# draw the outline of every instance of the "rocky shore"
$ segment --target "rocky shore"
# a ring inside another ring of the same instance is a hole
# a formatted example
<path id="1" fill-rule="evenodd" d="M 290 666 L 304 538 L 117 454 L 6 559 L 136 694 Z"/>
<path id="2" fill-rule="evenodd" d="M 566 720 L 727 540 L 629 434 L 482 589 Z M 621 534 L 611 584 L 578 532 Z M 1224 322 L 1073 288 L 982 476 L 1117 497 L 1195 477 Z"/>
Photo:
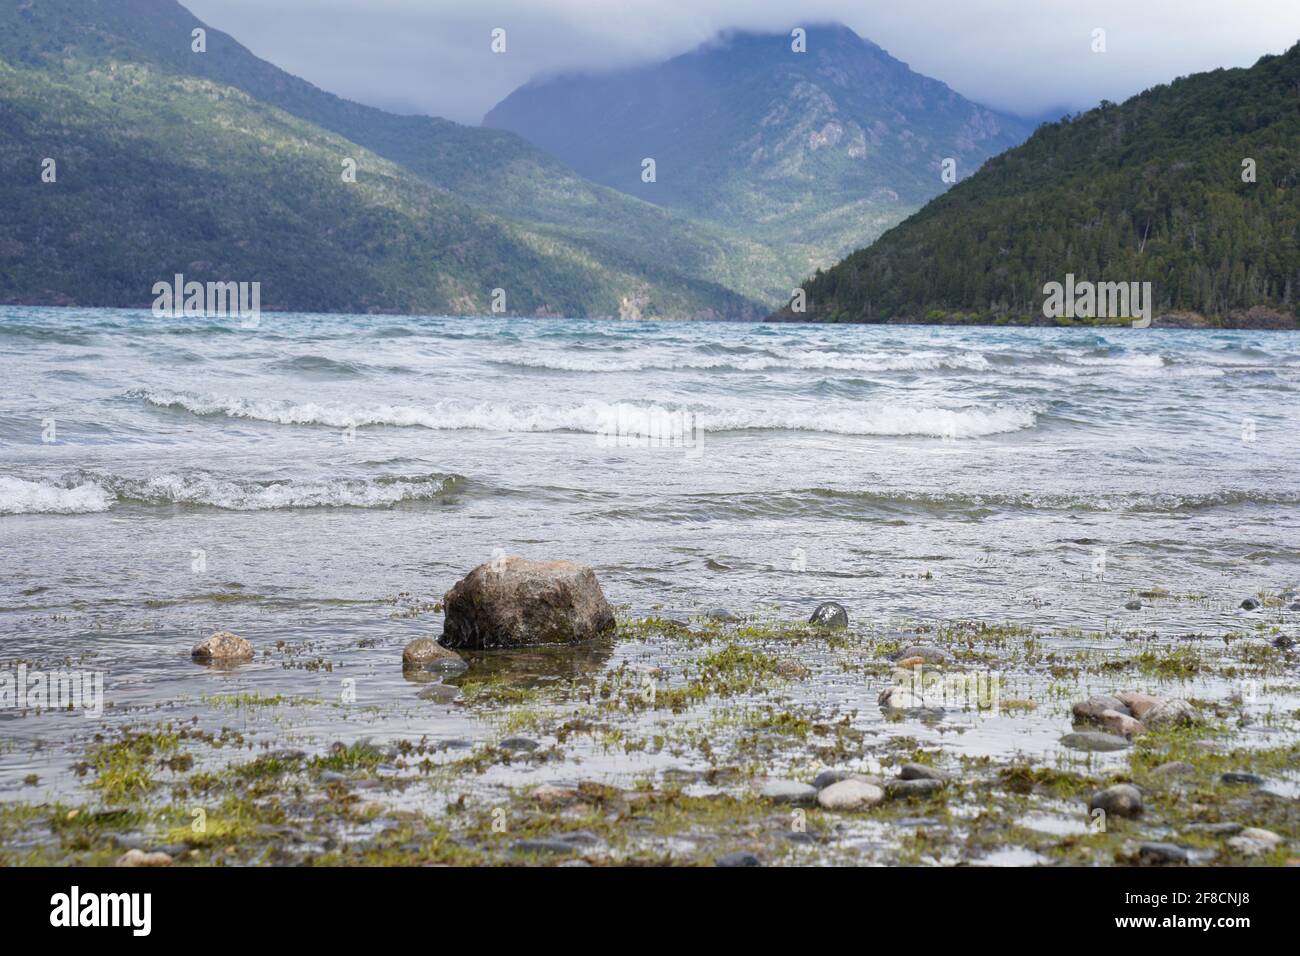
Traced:
<path id="1" fill-rule="evenodd" d="M 443 615 L 441 632 L 380 651 L 408 689 L 402 707 L 463 718 L 466 736 L 385 736 L 382 713 L 369 733 L 330 741 L 293 730 L 327 703 L 265 697 L 230 704 L 274 715 L 272 733 L 141 714 L 94 735 L 78 762 L 81 800 L 0 805 L 0 864 L 66 863 L 135 866 L 239 864 L 662 864 L 744 866 L 782 864 L 1077 865 L 1296 865 L 1300 857 L 1300 661 L 1282 636 L 1296 625 L 1287 593 L 1251 595 L 1239 631 L 1160 642 L 1130 631 L 1067 634 L 977 622 L 863 624 L 844 602 L 811 600 L 801 613 L 749 615 L 726 609 L 636 618 L 610 608 L 592 571 L 577 564 L 504 558 L 472 570 L 429 613 Z M 195 664 L 217 676 L 245 674 L 285 652 L 250 635 L 219 632 L 190 650 Z M 1179 601 L 1155 589 L 1147 600 Z"/>

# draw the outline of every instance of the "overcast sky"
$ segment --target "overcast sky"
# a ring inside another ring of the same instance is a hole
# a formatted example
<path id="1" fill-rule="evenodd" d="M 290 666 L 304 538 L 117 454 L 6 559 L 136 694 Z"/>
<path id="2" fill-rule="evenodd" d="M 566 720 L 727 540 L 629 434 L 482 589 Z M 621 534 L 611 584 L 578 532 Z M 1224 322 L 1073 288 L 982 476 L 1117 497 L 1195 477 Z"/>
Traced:
<path id="1" fill-rule="evenodd" d="M 472 124 L 513 89 L 541 73 L 651 62 L 683 53 L 724 29 L 754 29 L 787 32 L 795 26 L 820 21 L 841 21 L 916 70 L 940 80 L 979 103 L 1027 116 L 1088 108 L 1104 98 L 1119 101 L 1155 83 L 1220 66 L 1247 66 L 1266 53 L 1281 53 L 1300 38 L 1300 0 L 884 0 L 317 0 L 180 0 L 202 20 L 229 33 L 260 56 L 339 95 L 400 112 L 429 113 Z M 497 26 L 507 31 L 507 53 L 491 54 L 490 33 Z M 1106 29 L 1106 53 L 1092 53 L 1092 32 Z"/>

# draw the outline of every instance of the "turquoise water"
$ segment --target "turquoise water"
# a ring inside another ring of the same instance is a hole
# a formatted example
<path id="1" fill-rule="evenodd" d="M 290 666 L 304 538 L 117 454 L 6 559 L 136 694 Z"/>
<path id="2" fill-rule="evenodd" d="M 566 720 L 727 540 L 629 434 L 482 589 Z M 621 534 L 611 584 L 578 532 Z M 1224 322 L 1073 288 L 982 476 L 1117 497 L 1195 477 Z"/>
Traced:
<path id="1" fill-rule="evenodd" d="M 265 314 L 255 330 L 222 320 L 158 320 L 143 312 L 0 308 L 0 540 L 0 657 L 35 661 L 86 660 L 107 671 L 105 695 L 119 709 L 200 698 L 229 679 L 190 665 L 187 648 L 200 636 L 227 627 L 265 646 L 284 640 L 302 664 L 276 674 L 275 692 L 336 696 L 340 673 L 312 668 L 313 660 L 343 660 L 375 699 L 409 691 L 386 667 L 409 638 L 438 633 L 439 615 L 418 613 L 472 567 L 501 552 L 579 560 L 594 566 L 610 600 L 631 612 L 687 615 L 718 606 L 805 619 L 819 599 L 841 600 L 854 621 L 977 619 L 1063 629 L 1133 628 L 1168 636 L 1251 626 L 1241 598 L 1300 583 L 1300 417 L 1300 351 L 1287 333 L 690 324 Z M 1185 599 L 1127 611 L 1124 604 L 1153 586 Z M 63 723 L 27 724 L 22 732 L 56 735 Z"/>

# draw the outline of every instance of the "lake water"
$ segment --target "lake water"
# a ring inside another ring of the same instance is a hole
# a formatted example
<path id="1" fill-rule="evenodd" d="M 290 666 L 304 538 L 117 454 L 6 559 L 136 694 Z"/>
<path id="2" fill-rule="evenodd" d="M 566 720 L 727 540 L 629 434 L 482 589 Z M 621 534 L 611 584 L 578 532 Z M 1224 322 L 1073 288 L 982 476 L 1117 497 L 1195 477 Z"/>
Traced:
<path id="1" fill-rule="evenodd" d="M 1133 628 L 1168 637 L 1250 626 L 1242 598 L 1300 584 L 1300 352 L 1292 335 L 1265 332 L 692 324 L 275 314 L 246 329 L 237 320 L 155 319 L 146 312 L 0 308 L 0 659 L 53 666 L 71 660 L 106 671 L 105 695 L 117 715 L 174 708 L 179 717 L 235 686 L 335 698 L 342 674 L 357 676 L 361 704 L 415 699 L 391 665 L 406 640 L 439 633 L 440 614 L 418 614 L 470 569 L 501 552 L 589 563 L 622 613 L 688 616 L 716 607 L 801 621 L 821 599 L 839 600 L 857 622 L 987 620 L 1069 631 Z M 17 721 L 1 716 L 11 740 L 0 754 L 0 784 L 55 761 L 39 744 L 92 729 L 79 715 Z M 215 629 L 233 629 L 263 648 L 286 642 L 283 660 L 233 677 L 191 665 L 188 647 Z M 410 710 L 384 716 L 384 731 L 468 733 L 451 719 Z M 1137 593 L 1157 586 L 1185 599 L 1125 610 Z M 293 732 L 328 731 L 346 719 L 329 710 Z"/>

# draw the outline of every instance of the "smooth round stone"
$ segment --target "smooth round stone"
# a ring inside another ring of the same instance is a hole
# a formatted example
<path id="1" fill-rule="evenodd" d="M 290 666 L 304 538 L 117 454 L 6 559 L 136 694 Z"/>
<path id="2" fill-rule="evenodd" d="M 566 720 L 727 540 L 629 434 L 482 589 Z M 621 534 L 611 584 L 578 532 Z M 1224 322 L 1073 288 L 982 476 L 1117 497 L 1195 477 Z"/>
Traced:
<path id="1" fill-rule="evenodd" d="M 844 628 L 848 626 L 848 619 L 847 610 L 841 605 L 835 602 L 824 602 L 817 607 L 809 619 L 808 623 L 822 627 L 837 628 Z"/>
<path id="2" fill-rule="evenodd" d="M 1187 701 L 1176 698 L 1165 698 L 1145 712 L 1142 721 L 1148 728 L 1157 728 L 1169 726 L 1182 726 L 1196 722 L 1196 711 Z"/>
<path id="3" fill-rule="evenodd" d="M 1127 707 L 1127 712 L 1140 721 L 1146 713 L 1161 702 L 1162 698 L 1139 692 L 1124 692 L 1116 695 L 1119 701 Z"/>
<path id="4" fill-rule="evenodd" d="M 1138 857 L 1140 865 L 1171 865 L 1184 864 L 1188 862 L 1188 854 L 1185 849 L 1174 844 L 1158 842 L 1140 844 L 1138 851 Z"/>
<path id="5" fill-rule="evenodd" d="M 404 668 L 451 670 L 465 670 L 467 665 L 460 655 L 429 638 L 419 638 L 408 643 L 403 651 L 402 659 Z"/>
<path id="6" fill-rule="evenodd" d="M 1117 784 L 1094 793 L 1089 803 L 1089 811 L 1100 809 L 1109 817 L 1135 817 L 1143 811 L 1142 794 L 1138 788 L 1130 784 Z"/>
<path id="7" fill-rule="evenodd" d="M 762 865 L 760 860 L 755 854 L 746 852 L 734 852 L 715 858 L 714 865 L 718 867 L 758 867 Z"/>
<path id="8" fill-rule="evenodd" d="M 1238 785 L 1259 786 L 1265 783 L 1265 779 L 1258 775 L 1247 772 L 1226 772 L 1221 775 L 1221 781 L 1227 784 Z"/>
<path id="9" fill-rule="evenodd" d="M 854 779 L 848 779 L 834 783 L 817 793 L 817 803 L 826 810 L 847 811 L 866 809 L 877 805 L 883 801 L 884 794 L 880 787 Z"/>
<path id="10" fill-rule="evenodd" d="M 1103 729 L 1120 736 L 1131 737 L 1144 732 L 1145 728 L 1141 722 L 1126 714 L 1117 711 L 1107 710 L 1102 713 L 1099 722 Z"/>
<path id="11" fill-rule="evenodd" d="M 817 789 L 813 786 L 796 781 L 784 780 L 770 780 L 765 782 L 760 791 L 760 796 L 777 803 L 788 804 L 795 804 L 812 803 L 817 797 Z"/>
<path id="12" fill-rule="evenodd" d="M 1116 712 L 1123 715 L 1131 716 L 1131 712 L 1128 706 L 1117 697 L 1105 695 L 1094 695 L 1086 700 L 1077 702 L 1072 705 L 1072 714 L 1077 721 L 1084 721 L 1101 722 L 1104 714 L 1108 711 Z"/>
<path id="13" fill-rule="evenodd" d="M 845 770 L 828 770 L 820 772 L 813 782 L 813 786 L 819 791 L 835 783 L 845 780 L 856 780 L 878 786 L 883 786 L 883 783 L 879 777 L 873 775 L 863 774 Z"/>
<path id="14" fill-rule="evenodd" d="M 1077 732 L 1064 735 L 1060 740 L 1063 745 L 1074 750 L 1103 752 L 1121 750 L 1130 747 L 1130 741 L 1125 738 L 1108 733 L 1087 731 L 1088 732 Z"/>
<path id="15" fill-rule="evenodd" d="M 921 779 L 943 781 L 949 779 L 945 773 L 929 766 L 916 763 L 908 763 L 901 766 L 898 777 L 902 780 L 916 780 Z"/>

